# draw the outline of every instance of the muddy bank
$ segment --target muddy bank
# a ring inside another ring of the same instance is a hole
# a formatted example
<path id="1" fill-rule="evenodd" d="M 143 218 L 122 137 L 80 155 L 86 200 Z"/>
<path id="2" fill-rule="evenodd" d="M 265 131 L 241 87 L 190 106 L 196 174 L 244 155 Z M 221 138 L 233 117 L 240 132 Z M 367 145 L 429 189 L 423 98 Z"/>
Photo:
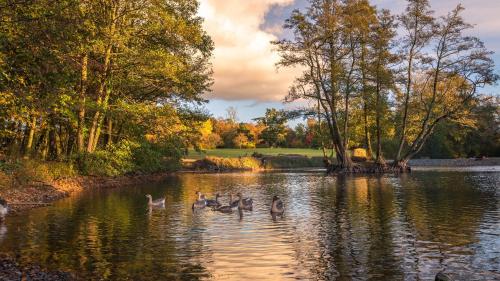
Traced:
<path id="1" fill-rule="evenodd" d="M 0 189 L 0 197 L 5 199 L 8 202 L 12 215 L 20 211 L 37 207 L 45 206 L 56 200 L 66 197 L 75 192 L 79 192 L 85 189 L 92 188 L 114 188 L 124 186 L 137 184 L 145 182 L 160 181 L 166 178 L 170 173 L 158 173 L 160 174 L 143 175 L 108 177 L 101 177 L 81 176 L 57 180 L 50 182 L 34 182 L 24 185 Z"/>

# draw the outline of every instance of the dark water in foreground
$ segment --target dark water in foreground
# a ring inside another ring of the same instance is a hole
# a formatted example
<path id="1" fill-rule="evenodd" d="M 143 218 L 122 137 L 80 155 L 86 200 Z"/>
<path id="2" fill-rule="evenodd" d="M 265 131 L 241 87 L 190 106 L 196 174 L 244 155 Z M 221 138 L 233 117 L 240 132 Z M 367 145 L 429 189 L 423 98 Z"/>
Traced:
<path id="1" fill-rule="evenodd" d="M 500 280 L 500 173 L 436 172 L 424 171 L 398 177 L 357 177 L 339 178 L 325 177 L 320 173 L 206 174 L 182 174 L 170 177 L 165 183 L 112 190 L 95 190 L 58 202 L 50 207 L 33 210 L 21 216 L 9 218 L 6 224 L 0 228 L 0 251 L 18 254 L 22 262 L 36 262 L 53 269 L 73 270 L 84 279 L 141 280 L 190 280 L 203 279 L 226 280 L 281 280 L 285 279 L 336 280 L 433 280 L 435 274 L 443 269 L 458 280 Z M 206 210 L 193 213 L 190 207 L 197 189 L 211 196 L 216 191 L 224 194 L 240 192 L 254 198 L 254 212 L 246 212 L 241 219 L 238 214 L 221 214 Z M 270 200 L 275 193 L 285 201 L 286 212 L 284 218 L 273 221 L 269 213 Z M 151 193 L 153 197 L 166 196 L 166 208 L 147 211 L 145 193 Z"/>

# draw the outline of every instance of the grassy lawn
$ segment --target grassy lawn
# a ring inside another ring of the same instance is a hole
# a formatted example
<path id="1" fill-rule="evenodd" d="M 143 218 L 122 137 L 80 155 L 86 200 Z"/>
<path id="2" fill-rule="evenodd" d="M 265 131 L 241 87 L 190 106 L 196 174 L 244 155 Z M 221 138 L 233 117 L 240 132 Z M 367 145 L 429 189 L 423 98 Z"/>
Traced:
<path id="1" fill-rule="evenodd" d="M 255 152 L 267 155 L 289 154 L 293 154 L 304 155 L 310 157 L 322 157 L 322 151 L 318 149 L 289 148 L 266 148 L 244 149 L 217 149 L 207 150 L 200 153 L 190 149 L 188 158 L 196 159 L 200 159 L 206 156 L 228 157 L 251 156 Z"/>

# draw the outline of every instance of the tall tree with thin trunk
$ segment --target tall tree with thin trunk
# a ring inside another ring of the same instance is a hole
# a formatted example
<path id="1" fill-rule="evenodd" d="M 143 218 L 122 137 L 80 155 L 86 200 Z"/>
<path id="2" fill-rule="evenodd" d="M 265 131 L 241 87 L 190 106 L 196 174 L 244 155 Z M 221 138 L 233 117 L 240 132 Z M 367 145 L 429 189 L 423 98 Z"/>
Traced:
<path id="1" fill-rule="evenodd" d="M 396 34 L 395 30 L 396 26 L 394 18 L 388 10 L 383 10 L 378 13 L 377 22 L 374 26 L 370 35 L 369 46 L 369 54 L 370 62 L 367 67 L 369 79 L 374 89 L 375 101 L 376 139 L 376 155 L 375 162 L 380 165 L 385 166 L 385 161 L 382 150 L 382 128 L 384 119 L 387 119 L 389 112 L 387 107 L 388 95 L 394 88 L 394 74 L 391 66 L 398 62 L 397 56 L 392 53 L 393 40 Z"/>
<path id="2" fill-rule="evenodd" d="M 412 115 L 414 126 L 412 136 L 408 138 L 408 148 L 397 155 L 394 164 L 403 169 L 407 166 L 407 162 L 419 152 L 433 131 L 437 124 L 445 120 L 463 122 L 468 118 L 467 114 L 475 103 L 477 98 L 478 90 L 482 87 L 493 84 L 498 80 L 498 76 L 494 72 L 494 64 L 491 58 L 492 52 L 487 50 L 478 38 L 463 34 L 473 27 L 464 21 L 461 15 L 464 8 L 460 4 L 447 15 L 440 18 L 434 29 L 434 35 L 428 61 L 424 64 L 418 83 L 413 84 L 413 91 L 419 95 L 408 102 L 416 110 Z"/>
<path id="3" fill-rule="evenodd" d="M 351 97 L 356 88 L 357 81 L 356 68 L 358 56 L 357 51 L 359 43 L 357 39 L 359 35 L 356 22 L 359 18 L 355 16 L 357 9 L 358 0 L 347 3 L 331 0 L 313 0 L 307 12 L 294 11 L 291 17 L 286 21 L 285 28 L 292 30 L 294 34 L 294 39 L 274 42 L 282 59 L 278 65 L 282 67 L 300 66 L 304 68 L 302 76 L 297 78 L 289 94 L 288 101 L 300 98 L 311 99 L 318 101 L 323 111 L 324 119 L 327 123 L 332 141 L 336 154 L 338 168 L 345 171 L 351 171 L 356 168 L 348 154 L 349 122 Z"/>
<path id="4" fill-rule="evenodd" d="M 429 0 L 407 0 L 408 2 L 405 13 L 400 16 L 399 20 L 404 31 L 404 35 L 401 40 L 403 59 L 405 66 L 405 73 L 406 77 L 403 78 L 402 89 L 403 93 L 401 111 L 401 121 L 400 136 L 398 148 L 395 158 L 400 159 L 406 140 L 408 118 L 411 113 L 409 110 L 409 102 L 412 94 L 413 78 L 416 72 L 416 68 L 427 58 L 421 52 L 423 48 L 427 46 L 433 35 L 434 20 L 433 15 L 434 12 L 430 9 Z"/>

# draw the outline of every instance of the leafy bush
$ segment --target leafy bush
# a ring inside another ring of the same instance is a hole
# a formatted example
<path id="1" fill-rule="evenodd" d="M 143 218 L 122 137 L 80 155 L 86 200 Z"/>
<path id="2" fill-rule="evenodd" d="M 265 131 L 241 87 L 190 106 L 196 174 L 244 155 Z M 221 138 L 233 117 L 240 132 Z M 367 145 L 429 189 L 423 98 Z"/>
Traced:
<path id="1" fill-rule="evenodd" d="M 104 176 L 115 176 L 133 173 L 150 173 L 174 170 L 180 168 L 180 160 L 182 151 L 174 141 L 157 143 L 153 143 L 146 141 L 140 143 L 128 141 L 123 141 L 104 150 L 100 150 L 93 153 L 79 155 L 78 161 L 80 170 L 83 175 Z"/>
<path id="2" fill-rule="evenodd" d="M 14 162 L 2 162 L 0 165 L 0 179 L 3 183 L 2 186 L 12 185 L 14 183 L 23 185 L 32 182 L 48 182 L 59 179 L 71 177 L 78 175 L 72 163 L 64 162 L 43 162 L 32 160 L 19 160 Z"/>
<path id="3" fill-rule="evenodd" d="M 196 161 L 194 165 L 195 169 L 208 170 L 220 171 L 231 170 L 257 170 L 261 168 L 261 161 L 253 157 L 241 157 L 233 158 L 213 157 L 209 156 L 201 160 Z"/>
<path id="4" fill-rule="evenodd" d="M 136 172 L 145 173 L 150 173 L 176 170 L 180 168 L 180 161 L 182 154 L 182 150 L 173 142 L 153 143 L 145 142 L 133 150 L 133 159 Z"/>
<path id="5" fill-rule="evenodd" d="M 111 146 L 105 150 L 99 150 L 92 153 L 86 153 L 78 155 L 78 160 L 80 172 L 85 175 L 100 176 L 114 176 L 126 174 L 132 172 L 135 166 L 133 162 L 133 155 L 132 150 L 140 146 L 136 143 L 128 141 L 122 141 Z"/>

